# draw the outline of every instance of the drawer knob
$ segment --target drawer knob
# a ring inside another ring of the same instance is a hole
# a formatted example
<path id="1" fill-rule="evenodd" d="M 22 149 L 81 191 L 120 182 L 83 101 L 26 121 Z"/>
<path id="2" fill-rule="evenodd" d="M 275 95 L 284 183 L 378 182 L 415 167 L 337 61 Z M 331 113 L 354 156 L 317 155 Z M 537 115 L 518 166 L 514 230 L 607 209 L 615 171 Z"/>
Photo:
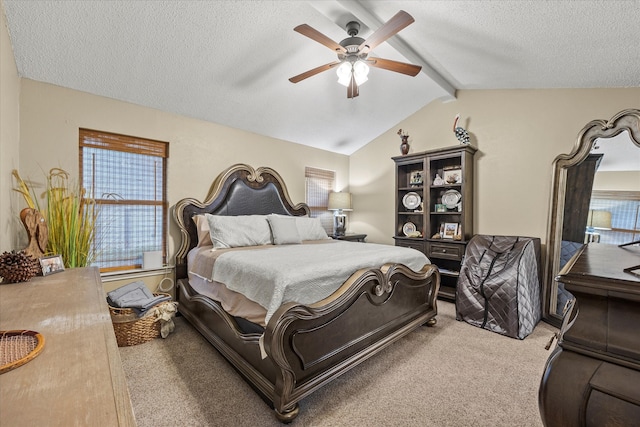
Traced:
<path id="1" fill-rule="evenodd" d="M 442 249 L 441 251 L 442 253 L 446 253 L 448 251 L 446 249 Z"/>

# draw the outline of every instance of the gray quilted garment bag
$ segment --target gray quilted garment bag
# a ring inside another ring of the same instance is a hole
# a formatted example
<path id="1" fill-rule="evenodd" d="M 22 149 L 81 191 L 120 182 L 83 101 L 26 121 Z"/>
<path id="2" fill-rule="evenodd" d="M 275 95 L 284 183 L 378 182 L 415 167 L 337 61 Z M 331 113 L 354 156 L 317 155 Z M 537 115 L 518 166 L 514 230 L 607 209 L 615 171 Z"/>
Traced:
<path id="1" fill-rule="evenodd" d="M 520 237 L 476 235 L 470 241 L 467 247 L 457 286 L 456 305 L 456 318 L 475 326 L 514 338 L 523 339 L 532 332 L 541 317 L 540 292 L 540 284 L 538 274 L 538 261 L 533 239 Z"/>

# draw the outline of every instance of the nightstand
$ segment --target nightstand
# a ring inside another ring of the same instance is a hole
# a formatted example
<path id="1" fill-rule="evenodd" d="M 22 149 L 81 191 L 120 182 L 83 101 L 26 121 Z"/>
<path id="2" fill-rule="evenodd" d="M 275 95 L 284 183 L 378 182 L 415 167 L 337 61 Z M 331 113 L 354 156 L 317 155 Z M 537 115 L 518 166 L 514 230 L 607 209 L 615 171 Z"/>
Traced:
<path id="1" fill-rule="evenodd" d="M 335 236 L 337 235 L 330 236 L 334 239 L 348 241 L 361 242 L 365 242 L 366 234 L 349 234 L 349 233 L 342 236 Z"/>

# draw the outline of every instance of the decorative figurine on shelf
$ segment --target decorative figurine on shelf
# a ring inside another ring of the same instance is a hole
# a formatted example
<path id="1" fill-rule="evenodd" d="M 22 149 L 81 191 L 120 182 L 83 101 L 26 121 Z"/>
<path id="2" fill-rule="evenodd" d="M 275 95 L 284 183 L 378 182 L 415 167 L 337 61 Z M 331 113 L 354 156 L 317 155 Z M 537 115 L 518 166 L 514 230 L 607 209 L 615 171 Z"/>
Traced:
<path id="1" fill-rule="evenodd" d="M 400 147 L 402 155 L 404 155 L 408 154 L 410 146 L 408 142 L 408 140 L 409 136 L 407 132 L 403 132 L 403 130 L 399 129 L 397 133 L 400 137 L 401 139 L 401 143 Z"/>
<path id="2" fill-rule="evenodd" d="M 456 233 L 453 237 L 453 240 L 460 241 L 462 240 L 462 227 L 458 227 L 458 229 Z"/>
<path id="3" fill-rule="evenodd" d="M 460 117 L 460 114 L 457 114 L 454 121 L 453 130 L 456 137 L 460 142 L 462 144 L 469 144 L 470 142 L 469 134 L 468 134 L 467 130 L 461 127 L 456 126 Z"/>
<path id="4" fill-rule="evenodd" d="M 440 185 L 444 185 L 444 181 L 440 175 L 438 174 L 437 173 L 433 181 L 433 185 L 437 185 L 436 186 Z"/>
<path id="5" fill-rule="evenodd" d="M 412 171 L 410 175 L 410 185 L 411 187 L 422 186 L 423 182 L 422 172 L 420 171 Z"/>

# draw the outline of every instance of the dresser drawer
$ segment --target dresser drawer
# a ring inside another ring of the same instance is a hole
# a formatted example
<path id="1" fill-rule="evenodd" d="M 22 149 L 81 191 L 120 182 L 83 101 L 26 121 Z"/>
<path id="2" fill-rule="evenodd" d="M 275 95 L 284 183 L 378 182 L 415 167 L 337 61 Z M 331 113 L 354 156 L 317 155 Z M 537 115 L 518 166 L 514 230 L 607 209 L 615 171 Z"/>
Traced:
<path id="1" fill-rule="evenodd" d="M 438 258 L 454 260 L 461 261 L 464 255 L 465 245 L 461 244 L 435 243 L 430 243 L 427 256 L 431 258 Z"/>
<path id="2" fill-rule="evenodd" d="M 413 241 L 405 239 L 402 240 L 398 239 L 395 241 L 396 246 L 401 246 L 410 248 L 415 249 L 423 253 L 425 253 L 424 243 L 421 241 Z"/>

